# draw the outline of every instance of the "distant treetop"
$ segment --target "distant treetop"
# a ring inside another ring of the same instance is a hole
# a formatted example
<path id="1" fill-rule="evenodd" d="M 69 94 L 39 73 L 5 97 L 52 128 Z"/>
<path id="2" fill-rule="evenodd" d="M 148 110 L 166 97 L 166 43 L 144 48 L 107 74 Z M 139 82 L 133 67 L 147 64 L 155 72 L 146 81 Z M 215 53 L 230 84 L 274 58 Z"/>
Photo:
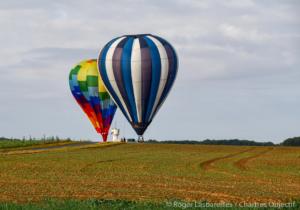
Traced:
<path id="1" fill-rule="evenodd" d="M 300 137 L 292 137 L 294 138 L 289 138 L 282 142 L 281 145 L 286 146 L 300 146 Z"/>

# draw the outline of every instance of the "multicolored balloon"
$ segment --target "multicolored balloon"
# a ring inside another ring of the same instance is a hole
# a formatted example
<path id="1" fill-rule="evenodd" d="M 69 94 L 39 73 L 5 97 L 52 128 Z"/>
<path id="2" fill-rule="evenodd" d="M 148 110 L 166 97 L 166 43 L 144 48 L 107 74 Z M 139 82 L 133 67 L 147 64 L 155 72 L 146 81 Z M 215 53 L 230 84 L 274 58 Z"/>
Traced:
<path id="1" fill-rule="evenodd" d="M 102 135 L 103 141 L 106 142 L 110 126 L 117 108 L 115 104 L 108 93 L 99 74 L 97 67 L 97 62 L 95 58 L 90 60 L 86 60 L 81 62 L 72 69 L 69 76 L 69 82 L 72 94 L 78 103 L 86 114 L 98 133 Z"/>
<path id="2" fill-rule="evenodd" d="M 171 44 L 162 38 L 151 34 L 141 34 L 137 35 L 127 35 L 115 38 L 106 44 L 100 53 L 98 60 L 98 68 L 104 83 L 108 91 L 120 109 L 137 133 L 141 138 L 146 129 L 165 100 L 173 84 L 177 74 L 178 64 L 178 59 L 175 51 Z"/>

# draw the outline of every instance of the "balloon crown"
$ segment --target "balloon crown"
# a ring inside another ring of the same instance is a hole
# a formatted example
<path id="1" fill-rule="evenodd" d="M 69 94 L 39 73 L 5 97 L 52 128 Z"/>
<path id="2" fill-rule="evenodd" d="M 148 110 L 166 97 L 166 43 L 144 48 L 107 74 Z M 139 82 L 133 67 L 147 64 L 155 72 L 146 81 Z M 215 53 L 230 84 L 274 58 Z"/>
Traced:
<path id="1" fill-rule="evenodd" d="M 148 33 L 149 34 L 135 34 L 125 35 L 123 36 L 129 37 L 138 38 L 143 36 L 152 35 Z"/>

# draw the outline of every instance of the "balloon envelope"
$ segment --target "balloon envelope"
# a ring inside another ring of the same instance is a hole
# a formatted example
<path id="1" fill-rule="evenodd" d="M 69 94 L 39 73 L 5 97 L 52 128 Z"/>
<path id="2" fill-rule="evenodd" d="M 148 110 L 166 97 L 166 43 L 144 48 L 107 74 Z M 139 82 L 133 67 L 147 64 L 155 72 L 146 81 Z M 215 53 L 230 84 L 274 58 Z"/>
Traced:
<path id="1" fill-rule="evenodd" d="M 167 41 L 160 37 L 149 34 L 142 34 L 138 35 L 127 35 L 116 38 L 106 44 L 100 53 L 98 60 L 98 68 L 104 83 L 108 91 L 124 115 L 131 124 L 138 135 L 143 135 L 148 126 L 165 100 L 173 84 L 176 77 L 178 65 L 178 61 L 176 53 L 173 47 Z"/>
<path id="2" fill-rule="evenodd" d="M 100 75 L 97 68 L 97 62 L 95 58 L 90 60 L 86 60 L 81 62 L 72 69 L 69 76 L 69 83 L 71 91 L 75 99 L 81 107 L 88 117 L 91 122 L 98 133 L 102 135 L 104 141 L 106 141 L 111 123 L 112 121 L 117 107 L 106 90 Z"/>

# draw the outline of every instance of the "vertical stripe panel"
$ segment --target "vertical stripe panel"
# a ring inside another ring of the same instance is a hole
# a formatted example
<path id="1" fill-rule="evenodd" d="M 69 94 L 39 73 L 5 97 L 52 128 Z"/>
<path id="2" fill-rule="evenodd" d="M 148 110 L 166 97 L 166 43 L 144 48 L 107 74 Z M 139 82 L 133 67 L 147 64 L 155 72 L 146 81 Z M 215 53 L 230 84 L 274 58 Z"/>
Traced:
<path id="1" fill-rule="evenodd" d="M 125 49 L 126 45 L 130 44 L 129 40 L 131 39 L 127 38 L 121 41 L 117 46 L 114 53 L 113 58 L 113 70 L 117 86 L 118 86 L 122 99 L 124 102 L 127 108 L 132 119 L 134 120 L 133 113 L 129 98 L 129 93 L 127 89 L 126 88 L 126 84 L 130 82 L 125 76 L 126 76 L 124 72 L 128 71 L 126 68 L 126 61 L 127 63 L 131 60 L 127 57 L 130 56 L 131 52 L 126 54 Z M 125 59 L 124 57 L 125 54 Z M 124 65 L 125 62 L 125 67 Z"/>
<path id="2" fill-rule="evenodd" d="M 166 84 L 167 79 L 168 75 L 169 69 L 168 57 L 165 49 L 161 43 L 155 38 L 150 36 L 146 36 L 151 39 L 157 47 L 157 48 L 159 52 L 161 63 L 161 72 L 159 84 L 158 90 L 155 101 L 150 117 L 150 119 L 152 119 L 159 101 L 161 97 Z"/>
<path id="3" fill-rule="evenodd" d="M 141 62 L 141 52 L 139 39 L 134 39 L 132 50 L 131 61 L 131 71 L 132 83 L 134 95 L 135 104 L 137 112 L 138 122 L 141 123 L 142 121 L 142 85 L 141 87 L 142 81 Z"/>
<path id="4" fill-rule="evenodd" d="M 148 102 L 150 93 L 152 77 L 152 65 L 150 51 L 148 45 L 144 39 L 140 37 L 139 40 L 141 52 L 141 70 L 142 76 L 141 74 L 142 79 L 141 84 L 141 96 L 142 116 L 142 122 L 146 124 L 146 115 Z"/>
<path id="5" fill-rule="evenodd" d="M 109 92 L 112 97 L 112 98 L 121 110 L 127 120 L 130 121 L 130 120 L 125 111 L 124 107 L 123 107 L 121 102 L 118 98 L 116 92 L 114 91 L 112 86 L 109 81 L 107 73 L 106 64 L 106 56 L 109 49 L 113 43 L 117 40 L 121 41 L 124 37 L 120 38 L 116 38 L 112 40 L 104 47 L 100 53 L 98 61 L 98 68 L 102 79 L 108 92 Z"/>
<path id="6" fill-rule="evenodd" d="M 161 106 L 164 102 L 171 89 L 176 78 L 177 73 L 178 69 L 178 61 L 176 53 L 174 49 L 168 42 L 161 38 L 156 36 L 153 36 L 156 38 L 162 43 L 168 56 L 169 70 L 165 87 L 163 91 L 162 95 L 156 108 L 155 113 L 156 111 L 157 113 Z"/>
<path id="7" fill-rule="evenodd" d="M 123 81 L 127 81 L 125 82 L 123 82 L 125 88 L 125 92 L 124 97 L 126 97 L 126 101 L 129 106 L 130 113 L 133 120 L 133 123 L 137 123 L 138 122 L 137 117 L 136 107 L 135 105 L 133 88 L 132 84 L 131 71 L 131 57 L 133 41 L 134 38 L 130 37 L 125 44 L 123 49 L 121 61 L 121 65 L 122 75 Z"/>
<path id="8" fill-rule="evenodd" d="M 147 37 L 144 37 L 144 38 L 148 45 L 150 50 L 152 66 L 151 70 L 152 78 L 151 83 L 150 94 L 148 103 L 147 108 L 145 122 L 150 122 L 150 117 L 154 104 L 158 89 L 159 85 L 160 78 L 161 72 L 161 64 L 159 52 L 156 46 L 152 40 Z"/>
<path id="9" fill-rule="evenodd" d="M 130 120 L 131 122 L 132 120 L 132 119 L 129 113 L 129 112 L 118 87 L 116 81 L 113 71 L 113 55 L 116 48 L 116 47 L 120 41 L 121 41 L 126 37 L 122 37 L 120 38 L 114 42 L 112 44 L 109 48 L 106 55 L 105 62 L 105 67 L 108 79 L 111 85 L 112 89 L 116 94 L 121 104 L 117 104 L 122 106 L 125 111 L 125 113 Z"/>

